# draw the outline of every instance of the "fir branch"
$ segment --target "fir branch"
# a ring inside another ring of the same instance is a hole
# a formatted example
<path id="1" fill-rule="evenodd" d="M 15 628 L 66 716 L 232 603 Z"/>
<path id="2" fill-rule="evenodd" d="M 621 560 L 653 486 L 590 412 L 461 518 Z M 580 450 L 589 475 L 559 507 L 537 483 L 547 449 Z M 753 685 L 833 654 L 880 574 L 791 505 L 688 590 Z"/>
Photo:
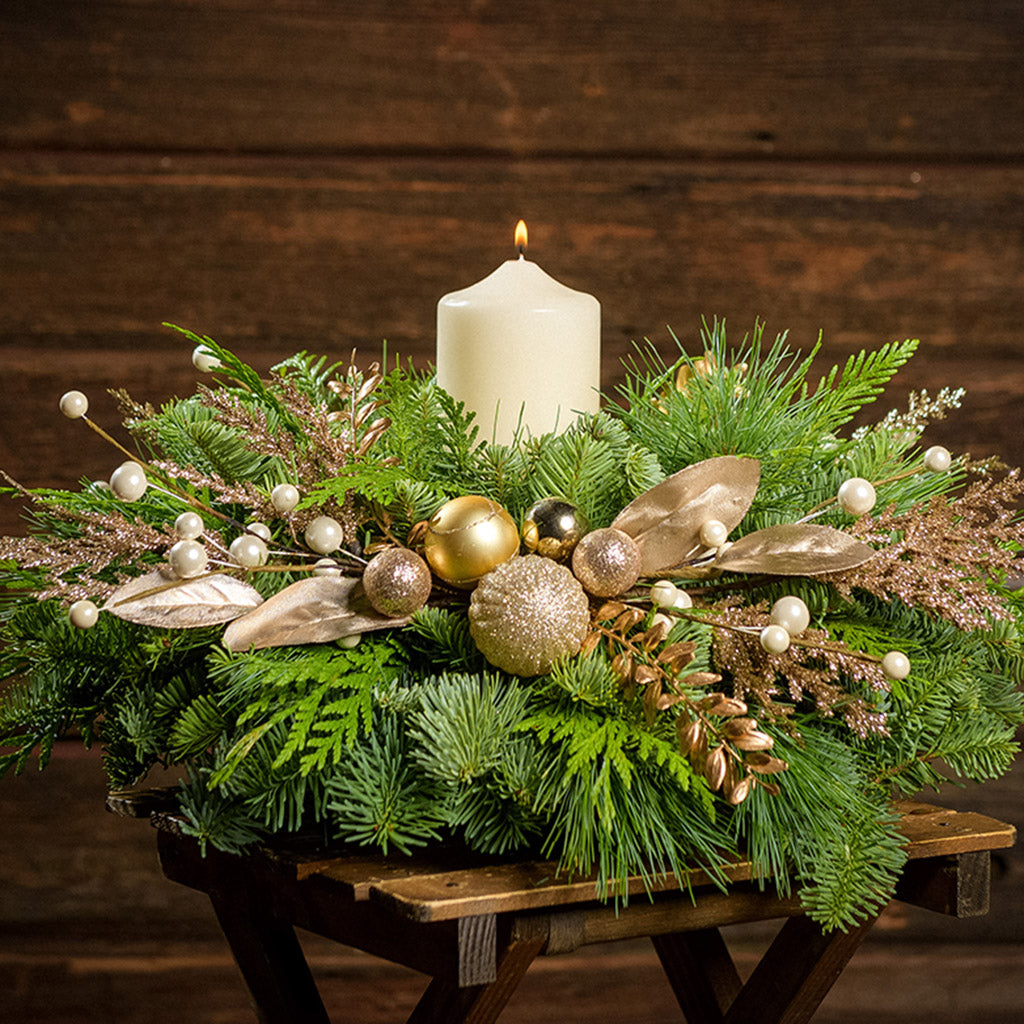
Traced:
<path id="1" fill-rule="evenodd" d="M 410 738 L 416 747 L 415 758 L 427 773 L 449 786 L 465 785 L 492 771 L 500 762 L 505 750 L 521 720 L 530 692 L 523 686 L 501 680 L 496 674 L 484 676 L 463 674 L 442 676 L 425 682 L 421 690 L 420 709 L 409 725 Z"/>
<path id="2" fill-rule="evenodd" d="M 353 749 L 350 756 L 326 782 L 328 819 L 335 835 L 342 840 L 379 848 L 386 855 L 392 848 L 406 854 L 430 841 L 439 839 L 443 819 L 439 811 L 440 802 L 437 782 L 429 775 L 417 770 L 399 717 L 385 714 L 377 722 L 368 740 Z"/>

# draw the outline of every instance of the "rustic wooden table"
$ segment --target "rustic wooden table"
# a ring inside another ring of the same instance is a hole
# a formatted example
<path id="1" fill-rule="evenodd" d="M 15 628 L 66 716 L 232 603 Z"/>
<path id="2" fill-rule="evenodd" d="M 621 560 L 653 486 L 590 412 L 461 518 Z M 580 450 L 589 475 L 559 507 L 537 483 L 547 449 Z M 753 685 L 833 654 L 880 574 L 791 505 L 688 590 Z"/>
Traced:
<path id="1" fill-rule="evenodd" d="M 208 894 L 251 994 L 258 1019 L 265 1024 L 327 1024 L 328 1018 L 294 930 L 298 927 L 420 971 L 432 978 L 408 1024 L 488 1024 L 496 1020 L 534 959 L 605 941 L 649 935 L 688 1022 L 799 1022 L 809 1020 L 873 924 L 874 917 L 851 930 L 826 934 L 803 915 L 797 896 L 782 897 L 753 883 L 749 861 L 728 863 L 729 893 L 720 892 L 702 870 L 664 881 L 648 900 L 641 879 L 631 882 L 632 901 L 624 911 L 595 899 L 593 878 L 565 881 L 550 862 L 471 862 L 451 850 L 400 859 L 364 854 L 332 854 L 295 844 L 238 857 L 210 850 L 204 855 L 151 794 L 121 794 L 107 800 L 111 811 L 131 816 L 149 816 L 157 827 L 161 863 L 166 877 Z M 896 894 L 899 900 L 958 917 L 979 916 L 989 909 L 990 851 L 1013 845 L 1014 827 L 973 812 L 955 812 L 919 802 L 899 804 L 909 860 Z M 744 985 L 719 932 L 724 925 L 785 918 L 779 933 Z"/>

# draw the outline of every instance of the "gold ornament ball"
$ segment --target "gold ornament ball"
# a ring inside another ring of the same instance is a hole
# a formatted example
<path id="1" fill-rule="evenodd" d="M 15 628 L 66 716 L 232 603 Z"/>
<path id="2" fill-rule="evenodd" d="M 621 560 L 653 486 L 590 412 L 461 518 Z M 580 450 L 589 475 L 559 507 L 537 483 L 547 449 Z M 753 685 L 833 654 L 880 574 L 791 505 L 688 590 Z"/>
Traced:
<path id="1" fill-rule="evenodd" d="M 634 540 L 621 530 L 609 527 L 595 530 L 583 537 L 574 551 L 572 561 L 573 572 L 588 592 L 599 597 L 611 597 L 624 593 L 636 583 L 641 571 L 642 561 L 640 552 Z"/>
<path id="2" fill-rule="evenodd" d="M 535 503 L 525 514 L 521 534 L 524 546 L 528 552 L 559 561 L 567 561 L 581 538 L 587 531 L 585 519 L 573 504 L 557 498 L 544 498 Z"/>
<path id="3" fill-rule="evenodd" d="M 431 592 L 431 572 L 423 559 L 413 551 L 403 548 L 389 548 L 380 552 L 371 559 L 364 570 L 362 581 L 369 602 L 379 613 L 391 617 L 409 616 L 424 606 Z"/>
<path id="4" fill-rule="evenodd" d="M 472 594 L 469 609 L 470 632 L 479 650 L 491 664 L 508 673 L 520 676 L 535 676 L 547 673 L 558 659 L 577 654 L 590 628 L 589 601 L 580 583 L 566 567 L 536 554 L 510 559 L 485 576 Z"/>
<path id="5" fill-rule="evenodd" d="M 487 497 L 468 495 L 453 499 L 443 505 L 429 521 L 424 540 L 424 552 L 431 569 L 441 579 L 457 587 L 470 589 L 488 572 L 518 553 L 520 541 L 518 528 L 506 510 Z"/>

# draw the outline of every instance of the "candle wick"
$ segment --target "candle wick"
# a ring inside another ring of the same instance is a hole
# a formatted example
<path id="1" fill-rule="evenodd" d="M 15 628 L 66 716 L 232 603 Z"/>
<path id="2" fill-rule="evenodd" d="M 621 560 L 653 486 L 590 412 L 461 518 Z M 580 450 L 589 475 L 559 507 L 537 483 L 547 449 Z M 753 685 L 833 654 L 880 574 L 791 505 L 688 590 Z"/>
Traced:
<path id="1" fill-rule="evenodd" d="M 518 247 L 519 259 L 521 260 L 525 260 L 525 245 L 519 243 Z"/>

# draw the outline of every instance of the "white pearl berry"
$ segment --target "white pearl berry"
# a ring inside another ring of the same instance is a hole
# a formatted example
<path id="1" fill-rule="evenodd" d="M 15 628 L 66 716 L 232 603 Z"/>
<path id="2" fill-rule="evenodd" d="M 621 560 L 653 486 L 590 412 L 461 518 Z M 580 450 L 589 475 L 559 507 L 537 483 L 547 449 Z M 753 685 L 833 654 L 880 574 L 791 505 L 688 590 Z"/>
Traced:
<path id="1" fill-rule="evenodd" d="M 772 624 L 763 628 L 759 637 L 762 648 L 769 653 L 778 654 L 785 652 L 790 646 L 791 638 L 789 633 L 782 625 Z"/>
<path id="2" fill-rule="evenodd" d="M 283 515 L 288 513 L 296 507 L 300 499 L 300 494 L 295 486 L 287 483 L 277 485 L 272 491 L 270 498 L 275 511 Z"/>
<path id="3" fill-rule="evenodd" d="M 699 535 L 701 542 L 707 547 L 716 549 L 722 546 L 728 538 L 728 528 L 719 520 L 712 519 L 705 522 L 700 528 Z"/>
<path id="4" fill-rule="evenodd" d="M 678 588 L 669 580 L 660 580 L 651 586 L 649 593 L 650 599 L 655 606 L 661 608 L 668 608 L 672 607 L 680 592 Z"/>
<path id="5" fill-rule="evenodd" d="M 176 576 L 185 579 L 197 576 L 204 572 L 208 563 L 208 557 L 205 547 L 196 540 L 180 540 L 172 546 L 168 553 L 168 563 Z"/>
<path id="6" fill-rule="evenodd" d="M 341 525 L 333 518 L 325 516 L 320 516 L 313 520 L 305 530 L 305 540 L 310 549 L 319 554 L 329 554 L 339 548 L 343 541 L 343 533 Z"/>
<path id="7" fill-rule="evenodd" d="M 810 613 L 804 601 L 798 597 L 790 595 L 780 598 L 773 604 L 770 615 L 770 623 L 783 627 L 792 636 L 796 636 L 802 633 L 810 624 Z"/>
<path id="8" fill-rule="evenodd" d="M 884 675 L 891 680 L 903 680 L 910 674 L 911 666 L 909 659 L 903 652 L 893 650 L 889 652 L 882 658 L 881 665 Z"/>
<path id="9" fill-rule="evenodd" d="M 86 395 L 79 390 L 70 390 L 60 398 L 59 406 L 61 413 L 70 420 L 84 417 L 88 410 L 89 403 Z"/>
<path id="10" fill-rule="evenodd" d="M 855 477 L 843 482 L 838 491 L 837 498 L 839 506 L 847 513 L 856 516 L 864 515 L 874 507 L 877 499 L 875 488 L 867 479 Z"/>
<path id="11" fill-rule="evenodd" d="M 246 525 L 246 532 L 260 538 L 266 542 L 270 541 L 272 537 L 272 532 L 269 526 L 261 522 L 255 522 Z"/>
<path id="12" fill-rule="evenodd" d="M 126 461 L 115 470 L 110 479 L 110 486 L 115 495 L 123 501 L 132 502 L 141 498 L 147 489 L 148 483 L 144 468 L 134 461 Z"/>
<path id="13" fill-rule="evenodd" d="M 337 645 L 344 649 L 353 649 L 358 646 L 361 640 L 361 634 L 357 633 L 340 638 L 337 642 Z"/>
<path id="14" fill-rule="evenodd" d="M 90 629 L 98 622 L 99 610 L 96 604 L 86 598 L 73 603 L 70 607 L 68 613 L 69 619 L 72 625 L 80 629 Z"/>
<path id="15" fill-rule="evenodd" d="M 200 537 L 204 530 L 204 523 L 201 517 L 196 512 L 187 511 L 180 514 L 175 521 L 175 533 L 179 539 L 194 540 Z"/>
<path id="16" fill-rule="evenodd" d="M 952 458 L 951 453 L 943 446 L 936 445 L 929 448 L 924 454 L 923 460 L 925 469 L 929 471 L 938 473 L 947 471 L 951 467 Z"/>
<path id="17" fill-rule="evenodd" d="M 268 559 L 268 550 L 265 542 L 261 537 L 243 534 L 232 541 L 229 547 L 229 553 L 232 559 L 240 565 L 246 567 L 257 567 L 265 564 Z"/>
<path id="18" fill-rule="evenodd" d="M 206 346 L 200 345 L 195 348 L 192 354 L 192 362 L 194 367 L 201 372 L 208 373 L 222 366 L 222 361 Z"/>
<path id="19" fill-rule="evenodd" d="M 651 624 L 652 627 L 661 627 L 665 629 L 666 634 L 676 625 L 676 620 L 663 613 L 659 612 L 652 617 Z"/>

